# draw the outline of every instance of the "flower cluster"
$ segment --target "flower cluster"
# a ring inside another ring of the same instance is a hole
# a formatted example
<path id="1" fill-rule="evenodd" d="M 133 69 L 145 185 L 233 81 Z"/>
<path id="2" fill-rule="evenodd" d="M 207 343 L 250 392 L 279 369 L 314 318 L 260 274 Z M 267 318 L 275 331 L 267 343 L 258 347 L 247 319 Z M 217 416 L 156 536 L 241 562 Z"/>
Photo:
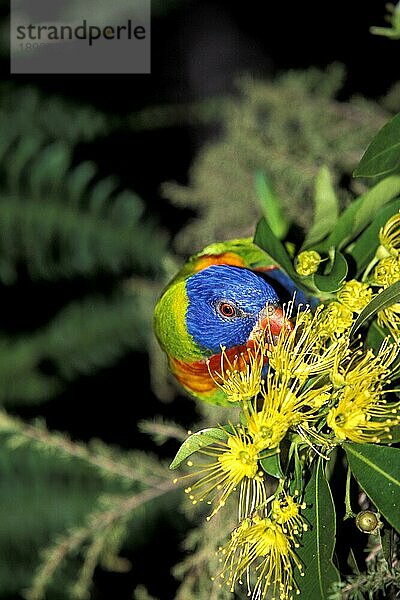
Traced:
<path id="1" fill-rule="evenodd" d="M 384 289 L 400 280 L 400 212 L 389 219 L 385 226 L 380 229 L 379 236 L 380 245 L 376 253 L 375 260 L 378 261 L 374 269 L 371 279 L 372 283 Z M 400 303 L 395 303 L 390 306 L 385 308 L 378 312 L 378 325 L 382 326 L 390 331 L 391 335 L 398 340 L 400 339 Z"/>
<path id="2" fill-rule="evenodd" d="M 231 499 L 236 498 L 238 505 L 238 523 L 228 543 L 218 550 L 221 565 L 220 578 L 232 592 L 236 585 L 246 582 L 248 595 L 254 600 L 268 597 L 289 600 L 300 591 L 295 576 L 303 573 L 302 564 L 296 552 L 308 528 L 301 512 L 306 508 L 302 498 L 302 481 L 293 474 L 300 469 L 293 464 L 301 453 L 303 462 L 310 464 L 318 454 L 328 460 L 332 449 L 344 442 L 369 443 L 391 442 L 393 428 L 400 423 L 400 402 L 394 399 L 392 380 L 400 361 L 400 303 L 379 310 L 376 322 L 384 333 L 381 343 L 373 350 L 366 341 L 352 335 L 352 325 L 362 311 L 383 289 L 400 280 L 400 214 L 395 214 L 380 231 L 380 246 L 372 264 L 365 271 L 361 280 L 348 280 L 328 302 L 312 310 L 307 306 L 295 308 L 292 302 L 286 309 L 286 316 L 293 321 L 293 330 L 283 328 L 273 345 L 265 341 L 272 337 L 262 333 L 247 350 L 248 354 L 229 358 L 223 347 L 219 369 L 209 369 L 211 377 L 230 402 L 239 404 L 241 411 L 240 423 L 221 427 L 222 439 L 198 449 L 199 462 L 189 460 L 190 473 L 186 477 L 194 482 L 185 490 L 193 504 L 204 501 L 211 506 L 210 519 Z M 269 461 L 272 457 L 278 460 L 280 472 L 279 478 L 270 477 Z M 307 255 L 301 264 L 306 272 L 315 257 Z"/>
<path id="3" fill-rule="evenodd" d="M 288 600 L 293 598 L 293 592 L 298 593 L 299 589 L 294 576 L 295 569 L 303 576 L 302 565 L 294 550 L 299 546 L 298 540 L 303 531 L 307 531 L 307 524 L 301 516 L 299 511 L 306 505 L 297 503 L 295 498 L 282 491 L 271 503 L 268 512 L 264 510 L 262 515 L 256 514 L 243 520 L 237 528 L 232 532 L 230 541 L 218 550 L 222 567 L 219 577 L 226 582 L 232 592 L 239 581 L 245 576 L 247 583 L 247 593 L 253 600 L 265 597 L 268 591 L 272 591 L 272 597 Z"/>

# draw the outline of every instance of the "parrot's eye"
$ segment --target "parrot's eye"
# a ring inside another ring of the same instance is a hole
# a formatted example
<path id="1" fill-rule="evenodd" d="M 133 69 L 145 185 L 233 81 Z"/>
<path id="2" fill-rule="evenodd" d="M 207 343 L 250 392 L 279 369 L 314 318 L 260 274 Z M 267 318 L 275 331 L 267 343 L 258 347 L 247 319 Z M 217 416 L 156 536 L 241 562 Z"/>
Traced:
<path id="1" fill-rule="evenodd" d="M 223 317 L 228 318 L 233 318 L 239 316 L 240 312 L 238 308 L 234 305 L 229 302 L 225 301 L 220 301 L 217 305 L 217 309 L 218 311 Z"/>

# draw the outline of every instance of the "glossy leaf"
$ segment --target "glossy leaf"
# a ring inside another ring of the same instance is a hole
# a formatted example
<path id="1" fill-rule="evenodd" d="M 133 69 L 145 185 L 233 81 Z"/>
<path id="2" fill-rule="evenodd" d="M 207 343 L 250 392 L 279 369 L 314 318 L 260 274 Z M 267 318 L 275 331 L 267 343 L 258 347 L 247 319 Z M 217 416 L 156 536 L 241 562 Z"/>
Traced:
<path id="1" fill-rule="evenodd" d="M 390 443 L 392 444 L 397 443 L 395 444 L 400 443 L 400 425 L 398 425 L 391 428 L 391 429 L 390 435 L 391 433 L 391 438 Z"/>
<path id="2" fill-rule="evenodd" d="M 297 276 L 293 268 L 291 260 L 283 244 L 276 236 L 267 222 L 265 217 L 258 222 L 254 238 L 254 242 L 267 252 L 290 276 Z"/>
<path id="3" fill-rule="evenodd" d="M 392 175 L 379 182 L 364 194 L 352 202 L 342 214 L 339 218 L 334 229 L 327 239 L 316 246 L 315 250 L 328 252 L 332 248 L 340 249 L 353 240 L 373 221 L 378 210 L 393 199 L 400 194 L 400 175 Z"/>
<path id="4" fill-rule="evenodd" d="M 325 166 L 320 169 L 317 175 L 315 182 L 314 199 L 314 210 L 313 223 L 308 232 L 302 246 L 302 250 L 307 249 L 311 247 L 331 233 L 338 218 L 338 200 L 332 182 L 331 174 L 328 168 Z"/>
<path id="5" fill-rule="evenodd" d="M 304 291 L 309 293 L 310 290 L 295 271 L 290 258 L 283 244 L 275 235 L 265 219 L 265 217 L 258 222 L 254 238 L 254 243 L 256 244 L 268 253 L 279 267 L 281 267 L 297 286 Z"/>
<path id="6" fill-rule="evenodd" d="M 400 531 L 400 449 L 376 444 L 357 444 L 345 443 L 344 447 L 351 470 L 358 483 L 377 508 L 394 528 Z"/>
<path id="7" fill-rule="evenodd" d="M 276 453 L 260 460 L 260 464 L 263 470 L 268 474 L 278 479 L 283 478 L 284 474 L 281 467 L 280 460 L 280 453 Z"/>
<path id="8" fill-rule="evenodd" d="M 350 336 L 353 336 L 358 329 L 369 319 L 379 311 L 400 301 L 400 280 L 382 291 L 374 298 L 371 301 L 362 311 L 358 316 L 350 331 Z"/>
<path id="9" fill-rule="evenodd" d="M 335 543 L 336 528 L 335 511 L 331 493 L 325 474 L 325 464 L 323 459 L 319 458 L 311 478 L 305 489 L 304 500 L 307 504 L 307 508 L 301 512 L 310 524 L 310 530 L 304 533 L 302 539 L 302 545 L 297 552 L 304 565 L 305 576 L 297 580 L 301 591 L 301 598 L 316 600 L 326 600 L 329 590 L 334 582 L 339 581 L 339 574 L 332 562 Z"/>
<path id="10" fill-rule="evenodd" d="M 362 233 L 349 251 L 356 264 L 356 274 L 360 275 L 364 270 L 373 258 L 379 245 L 379 239 L 378 235 L 380 229 L 390 217 L 400 210 L 400 199 L 391 201 L 389 205 L 380 210 L 370 225 Z"/>
<path id="11" fill-rule="evenodd" d="M 183 443 L 179 449 L 169 468 L 173 470 L 179 467 L 185 459 L 198 450 L 214 443 L 224 441 L 227 439 L 227 434 L 222 428 L 206 428 L 189 436 Z"/>
<path id="12" fill-rule="evenodd" d="M 354 216 L 354 233 L 358 235 L 368 224 L 374 220 L 378 210 L 400 194 L 400 175 L 394 174 L 383 179 L 361 196 L 361 202 Z"/>
<path id="13" fill-rule="evenodd" d="M 396 170 L 400 165 L 400 113 L 398 113 L 380 129 L 367 148 L 358 165 L 353 174 L 356 177 L 372 177 L 381 176 Z"/>
<path id="14" fill-rule="evenodd" d="M 289 453 L 289 463 L 292 458 L 294 463 L 293 472 L 293 479 L 290 484 L 290 490 L 292 494 L 298 494 L 303 488 L 303 464 L 300 458 L 299 454 L 298 445 L 294 443 L 291 445 Z"/>
<path id="15" fill-rule="evenodd" d="M 373 349 L 376 353 L 378 351 L 383 341 L 388 334 L 388 332 L 378 325 L 376 320 L 373 320 L 368 330 L 366 341 L 366 346 Z"/>
<path id="16" fill-rule="evenodd" d="M 385 559 L 388 565 L 392 565 L 395 557 L 396 549 L 395 533 L 392 527 L 385 523 L 384 526 L 380 531 L 380 536 L 382 551 Z"/>
<path id="17" fill-rule="evenodd" d="M 276 237 L 280 239 L 285 238 L 289 228 L 289 222 L 286 217 L 280 200 L 276 195 L 266 175 L 262 171 L 256 172 L 255 182 L 257 194 L 263 215 Z"/>
<path id="18" fill-rule="evenodd" d="M 343 255 L 339 252 L 336 252 L 331 270 L 327 275 L 314 274 L 314 282 L 318 290 L 329 293 L 337 291 L 341 286 L 347 274 L 348 270 L 347 262 Z"/>

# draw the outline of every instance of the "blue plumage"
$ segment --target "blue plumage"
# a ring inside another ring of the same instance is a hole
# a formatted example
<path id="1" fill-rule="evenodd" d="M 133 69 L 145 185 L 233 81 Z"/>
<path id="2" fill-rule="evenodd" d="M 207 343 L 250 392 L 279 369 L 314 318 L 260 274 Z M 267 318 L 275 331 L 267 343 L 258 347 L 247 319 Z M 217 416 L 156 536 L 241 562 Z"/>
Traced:
<path id="1" fill-rule="evenodd" d="M 228 265 L 212 265 L 193 275 L 187 280 L 186 287 L 189 302 L 186 317 L 188 331 L 203 349 L 211 354 L 219 353 L 222 345 L 228 348 L 244 344 L 248 341 L 251 331 L 257 323 L 260 312 L 267 304 L 277 305 L 279 300 L 275 290 L 259 275 L 247 269 Z"/>
<path id="2" fill-rule="evenodd" d="M 288 275 L 279 269 L 272 269 L 265 272 L 265 277 L 278 288 L 281 286 L 283 293 L 279 294 L 281 301 L 287 296 L 286 301 L 293 300 L 294 307 L 298 307 L 303 310 L 306 306 L 310 306 L 314 308 L 318 305 L 319 301 L 316 297 L 307 295 L 296 287 L 296 285 Z"/>

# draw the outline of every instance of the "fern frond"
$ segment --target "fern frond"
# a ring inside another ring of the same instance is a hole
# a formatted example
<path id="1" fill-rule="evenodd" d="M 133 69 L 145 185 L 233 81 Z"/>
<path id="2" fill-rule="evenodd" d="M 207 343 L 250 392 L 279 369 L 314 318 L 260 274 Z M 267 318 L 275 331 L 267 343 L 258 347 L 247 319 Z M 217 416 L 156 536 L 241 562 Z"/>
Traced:
<path id="1" fill-rule="evenodd" d="M 43 600 L 45 590 L 53 578 L 56 572 L 71 553 L 75 553 L 86 543 L 86 547 L 83 551 L 85 557 L 83 569 L 90 571 L 93 566 L 92 556 L 98 559 L 106 543 L 109 535 L 117 535 L 121 530 L 121 525 L 125 524 L 139 508 L 171 492 L 176 488 L 171 481 L 165 481 L 156 486 L 148 488 L 134 495 L 122 497 L 108 497 L 105 505 L 101 506 L 91 513 L 82 527 L 76 528 L 57 540 L 55 544 L 48 548 L 44 555 L 43 561 L 36 574 L 30 588 L 24 596 L 29 600 Z M 90 583 L 84 571 L 76 587 L 71 589 L 72 597 L 80 600 L 87 591 L 87 587 Z M 118 532 L 113 528 L 120 528 Z"/>
<path id="2" fill-rule="evenodd" d="M 4 404 L 10 401 L 16 400 L 23 403 L 33 403 L 46 400 L 61 390 L 62 384 L 59 378 L 42 373 L 38 367 L 41 359 L 37 351 L 37 344 L 35 339 L 30 339 L 23 337 L 19 339 L 8 339 L 2 336 L 0 339 L 0 375 L 2 382 L 0 389 L 0 403 Z"/>
<path id="3" fill-rule="evenodd" d="M 109 218 L 80 210 L 68 205 L 59 205 L 46 201 L 39 203 L 27 197 L 23 202 L 14 196 L 3 196 L 0 206 L 0 253 L 2 257 L 0 276 L 9 283 L 17 278 L 17 269 L 21 263 L 26 264 L 30 277 L 50 280 L 81 275 L 87 276 L 105 272 L 116 274 L 133 272 L 152 273 L 159 272 L 166 241 L 152 223 L 134 221 L 122 223 L 121 211 L 127 211 L 127 196 L 123 195 L 124 206 L 113 210 Z"/>
<path id="4" fill-rule="evenodd" d="M 115 294 L 109 298 L 95 297 L 88 297 L 80 301 L 76 301 L 65 307 L 57 314 L 51 322 L 34 336 L 36 341 L 36 352 L 44 359 L 50 360 L 55 366 L 59 374 L 64 378 L 71 379 L 80 374 L 90 373 L 99 368 L 113 363 L 129 349 L 142 351 L 146 350 L 146 341 L 150 332 L 151 322 L 145 320 L 143 313 L 138 307 L 135 295 Z M 144 293 L 144 289 L 138 288 L 136 294 Z"/>
<path id="5" fill-rule="evenodd" d="M 133 592 L 133 600 L 160 600 L 149 594 L 149 593 L 145 586 L 140 585 L 138 586 L 137 586 Z"/>
<path id="6" fill-rule="evenodd" d="M 173 574 L 181 582 L 174 600 L 186 600 L 186 598 L 209 598 L 213 600 L 227 600 L 230 596 L 229 588 L 220 584 L 219 576 L 220 563 L 216 555 L 216 549 L 225 544 L 234 526 L 235 511 L 222 511 L 210 520 L 197 527 L 186 536 L 185 543 L 185 549 L 190 552 L 183 561 L 174 567 Z"/>
<path id="7" fill-rule="evenodd" d="M 220 121 L 230 106 L 231 101 L 230 97 L 219 96 L 196 102 L 183 104 L 157 105 L 146 107 L 139 111 L 128 116 L 126 120 L 129 128 L 133 131 L 145 131 L 178 126 L 206 124 Z"/>
<path id="8" fill-rule="evenodd" d="M 156 417 L 152 420 L 139 421 L 138 428 L 143 432 L 149 434 L 158 445 L 162 445 L 169 440 L 174 439 L 183 442 L 187 436 L 187 432 L 180 426 L 173 422 L 167 421 L 161 417 Z"/>
<path id="9" fill-rule="evenodd" d="M 32 86 L 20 86 L 7 82 L 0 85 L 0 120 L 2 131 L 12 129 L 16 136 L 40 133 L 46 140 L 64 140 L 70 144 L 74 144 L 81 141 L 92 141 L 96 136 L 105 135 L 115 124 L 114 120 L 93 107 L 82 103 L 78 104 L 62 96 L 45 94 L 36 87 Z"/>
<path id="10" fill-rule="evenodd" d="M 398 564 L 390 568 L 381 556 L 373 565 L 369 565 L 367 571 L 350 576 L 335 585 L 329 596 L 329 600 L 359 600 L 381 598 L 390 599 L 394 600 L 400 596 L 400 565 Z"/>
<path id="11" fill-rule="evenodd" d="M 72 380 L 82 374 L 90 374 L 103 367 L 113 364 L 129 350 L 145 351 L 151 329 L 151 314 L 140 306 L 137 297 L 146 295 L 151 307 L 154 303 L 152 287 L 147 290 L 144 281 L 135 292 L 131 283 L 129 294 L 116 293 L 109 298 L 97 297 L 88 297 L 65 306 L 49 323 L 29 336 L 8 338 L 0 337 L 0 375 L 2 382 L 0 389 L 0 401 L 4 404 L 42 402 L 62 390 L 67 380 Z M 51 362 L 54 371 L 52 375 L 45 374 L 41 368 L 43 361 Z"/>
<path id="12" fill-rule="evenodd" d="M 95 440 L 89 445 L 70 440 L 69 435 L 56 432 L 50 432 L 43 422 L 39 420 L 30 424 L 8 414 L 4 411 L 0 411 L 0 434 L 4 435 L 7 446 L 13 448 L 24 446 L 30 446 L 32 450 L 46 453 L 55 453 L 58 457 L 82 461 L 89 466 L 95 468 L 99 475 L 108 478 L 112 477 L 120 479 L 126 484 L 158 485 L 162 481 L 167 481 L 171 479 L 167 466 L 156 460 L 149 454 L 139 451 L 122 451 L 104 444 L 99 440 Z"/>
<path id="13" fill-rule="evenodd" d="M 25 135 L 9 146 L 3 140 L 0 145 L 0 257 L 0 276 L 8 282 L 15 280 L 18 266 L 23 262 L 33 278 L 54 279 L 79 275 L 88 276 L 102 271 L 116 273 L 135 271 L 145 273 L 159 271 L 161 258 L 166 248 L 166 239 L 160 230 L 148 219 L 143 219 L 144 206 L 142 200 L 131 191 L 122 189 L 116 177 L 99 178 L 93 163 L 85 162 L 73 167 L 71 150 L 67 144 L 59 141 L 42 146 L 42 137 Z"/>
<path id="14" fill-rule="evenodd" d="M 3 516 L 0 523 L 0 598 L 16 597 L 20 590 L 29 584 L 40 549 L 47 546 L 54 537 L 77 523 L 81 523 L 87 513 L 91 510 L 100 493 L 123 492 L 123 485 L 119 478 L 106 478 L 99 476 L 99 470 L 89 466 L 83 461 L 62 459 L 60 454 L 50 450 L 37 452 L 31 444 L 18 444 L 12 447 L 4 443 L 8 435 L 1 433 L 0 458 L 0 511 Z"/>

